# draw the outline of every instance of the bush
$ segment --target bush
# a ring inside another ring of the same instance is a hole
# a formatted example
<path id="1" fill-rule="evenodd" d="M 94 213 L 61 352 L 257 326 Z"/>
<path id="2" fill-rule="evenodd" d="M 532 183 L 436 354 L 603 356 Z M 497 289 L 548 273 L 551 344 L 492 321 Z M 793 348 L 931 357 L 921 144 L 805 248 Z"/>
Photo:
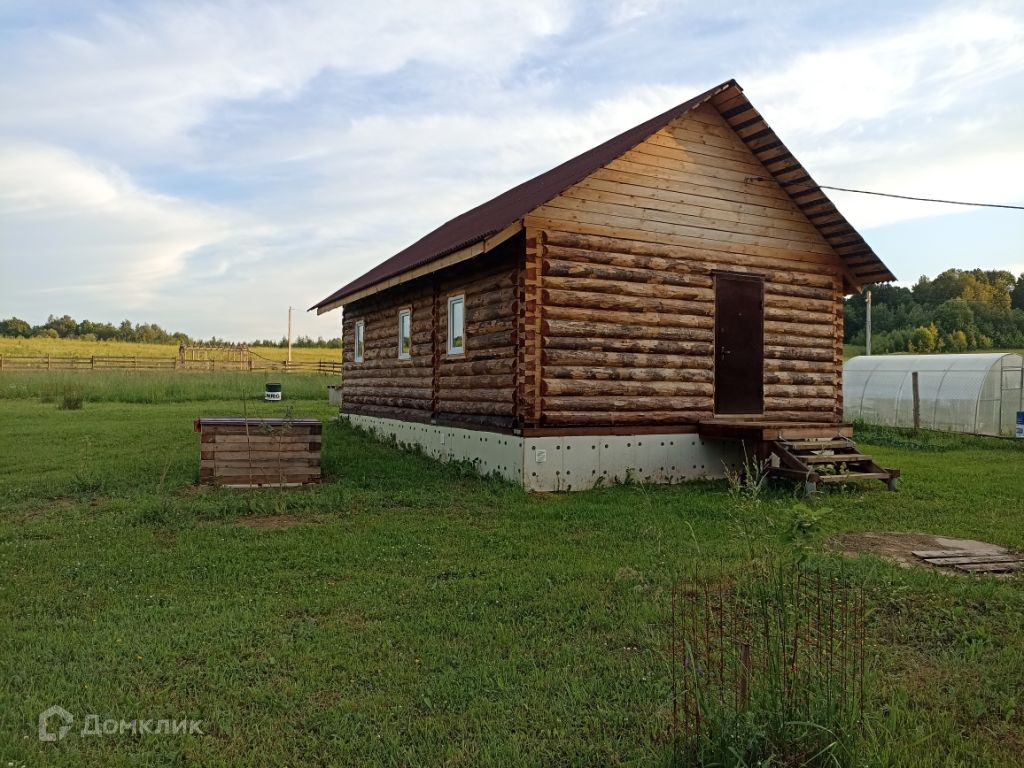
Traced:
<path id="1" fill-rule="evenodd" d="M 84 399 L 81 391 L 65 391 L 58 406 L 59 410 L 82 410 Z"/>

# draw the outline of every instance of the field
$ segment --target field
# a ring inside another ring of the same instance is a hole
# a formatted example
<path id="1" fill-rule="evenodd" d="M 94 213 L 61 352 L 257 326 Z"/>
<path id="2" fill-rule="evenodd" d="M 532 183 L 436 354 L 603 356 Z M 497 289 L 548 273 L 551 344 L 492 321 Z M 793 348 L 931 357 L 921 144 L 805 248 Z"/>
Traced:
<path id="1" fill-rule="evenodd" d="M 261 379 L 245 374 L 146 374 L 103 380 L 83 371 L 61 380 L 41 374 L 0 374 L 0 616 L 0 765 L 495 765 L 667 765 L 670 682 L 666 654 L 671 589 L 684 572 L 742 565 L 752 542 L 788 549 L 795 499 L 788 489 L 771 491 L 758 515 L 745 519 L 723 482 L 663 487 L 624 485 L 576 494 L 539 496 L 381 444 L 337 422 L 324 426 L 324 486 L 311 490 L 237 492 L 197 489 L 198 443 L 191 421 L 199 415 L 294 415 L 331 419 L 321 379 L 289 376 L 282 404 L 260 402 Z M 870 596 L 869 647 L 873 665 L 866 727 L 851 764 L 869 766 L 1013 766 L 1024 749 L 1024 585 L 1021 581 L 951 576 L 862 557 L 844 565 Z M 813 500 L 814 522 L 805 522 L 813 562 L 840 563 L 828 546 L 833 535 L 853 531 L 923 531 L 1024 547 L 1024 450 L 1013 442 L 876 432 L 862 434 L 865 446 L 885 464 L 903 468 L 903 489 L 892 495 L 877 484 Z M 119 734 L 89 737 L 78 734 L 88 712 L 103 720 L 202 719 L 203 736 Z M 57 743 L 37 739 L 37 715 L 55 703 L 75 714 L 75 730 Z M 58 408 L 68 388 L 85 394 L 81 411 Z"/>
<path id="2" fill-rule="evenodd" d="M 49 355 L 67 357 L 111 356 L 135 356 L 151 358 L 172 359 L 178 357 L 178 346 L 174 344 L 152 344 L 112 341 L 84 341 L 76 339 L 20 338 L 0 337 L 0 355 L 35 356 Z M 292 361 L 299 362 L 340 361 L 340 349 L 292 347 Z M 275 347 L 250 347 L 250 352 L 280 363 L 287 359 L 287 349 Z"/>

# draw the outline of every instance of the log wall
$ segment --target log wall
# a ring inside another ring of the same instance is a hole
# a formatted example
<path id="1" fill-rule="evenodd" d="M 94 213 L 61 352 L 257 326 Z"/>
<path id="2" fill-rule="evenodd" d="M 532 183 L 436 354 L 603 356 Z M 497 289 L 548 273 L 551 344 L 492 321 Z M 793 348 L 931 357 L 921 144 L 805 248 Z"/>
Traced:
<path id="1" fill-rule="evenodd" d="M 493 251 L 469 261 L 345 306 L 343 337 L 342 412 L 415 421 L 434 421 L 507 428 L 513 426 L 516 397 L 516 346 L 519 299 L 519 274 L 524 246 L 523 236 L 516 236 L 496 247 Z M 465 353 L 451 356 L 447 351 L 447 319 L 448 297 L 465 294 Z M 406 307 L 412 310 L 412 348 L 409 360 L 398 359 L 398 312 Z M 359 320 L 365 321 L 365 350 L 362 364 L 354 361 L 354 327 Z"/>
<path id="2" fill-rule="evenodd" d="M 535 344 L 524 350 L 527 366 L 522 382 L 524 403 L 536 398 L 536 407 L 523 413 L 526 426 L 651 425 L 696 421 L 713 417 L 714 359 L 714 270 L 759 275 L 765 283 L 764 415 L 766 419 L 833 422 L 841 419 L 843 265 L 838 256 L 807 219 L 756 158 L 710 104 L 661 129 L 649 139 L 526 217 L 527 240 L 524 331 L 537 328 Z M 530 355 L 537 355 L 536 389 L 530 391 Z"/>

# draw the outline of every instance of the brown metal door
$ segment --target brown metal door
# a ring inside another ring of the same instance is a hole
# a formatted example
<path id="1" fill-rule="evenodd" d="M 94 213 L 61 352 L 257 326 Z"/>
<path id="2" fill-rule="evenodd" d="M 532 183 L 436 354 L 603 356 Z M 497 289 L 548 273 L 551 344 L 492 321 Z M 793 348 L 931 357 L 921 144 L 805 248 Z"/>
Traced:
<path id="1" fill-rule="evenodd" d="M 763 362 L 764 350 L 763 319 L 763 281 L 759 278 L 719 273 L 715 277 L 715 414 L 763 414 Z"/>

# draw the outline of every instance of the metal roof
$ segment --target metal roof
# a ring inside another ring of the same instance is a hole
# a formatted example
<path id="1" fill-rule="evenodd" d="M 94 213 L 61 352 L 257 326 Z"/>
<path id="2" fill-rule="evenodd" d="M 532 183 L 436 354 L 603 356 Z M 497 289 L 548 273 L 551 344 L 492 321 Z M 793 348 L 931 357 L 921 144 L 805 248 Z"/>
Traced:
<path id="1" fill-rule="evenodd" d="M 484 240 L 509 226 L 641 143 L 669 123 L 710 101 L 761 161 L 776 180 L 843 259 L 855 283 L 882 282 L 896 279 L 820 189 L 749 102 L 736 80 L 729 80 L 519 185 L 451 220 L 309 308 L 322 311 L 341 304 L 347 297 Z M 753 183 L 764 179 L 751 177 Z"/>

